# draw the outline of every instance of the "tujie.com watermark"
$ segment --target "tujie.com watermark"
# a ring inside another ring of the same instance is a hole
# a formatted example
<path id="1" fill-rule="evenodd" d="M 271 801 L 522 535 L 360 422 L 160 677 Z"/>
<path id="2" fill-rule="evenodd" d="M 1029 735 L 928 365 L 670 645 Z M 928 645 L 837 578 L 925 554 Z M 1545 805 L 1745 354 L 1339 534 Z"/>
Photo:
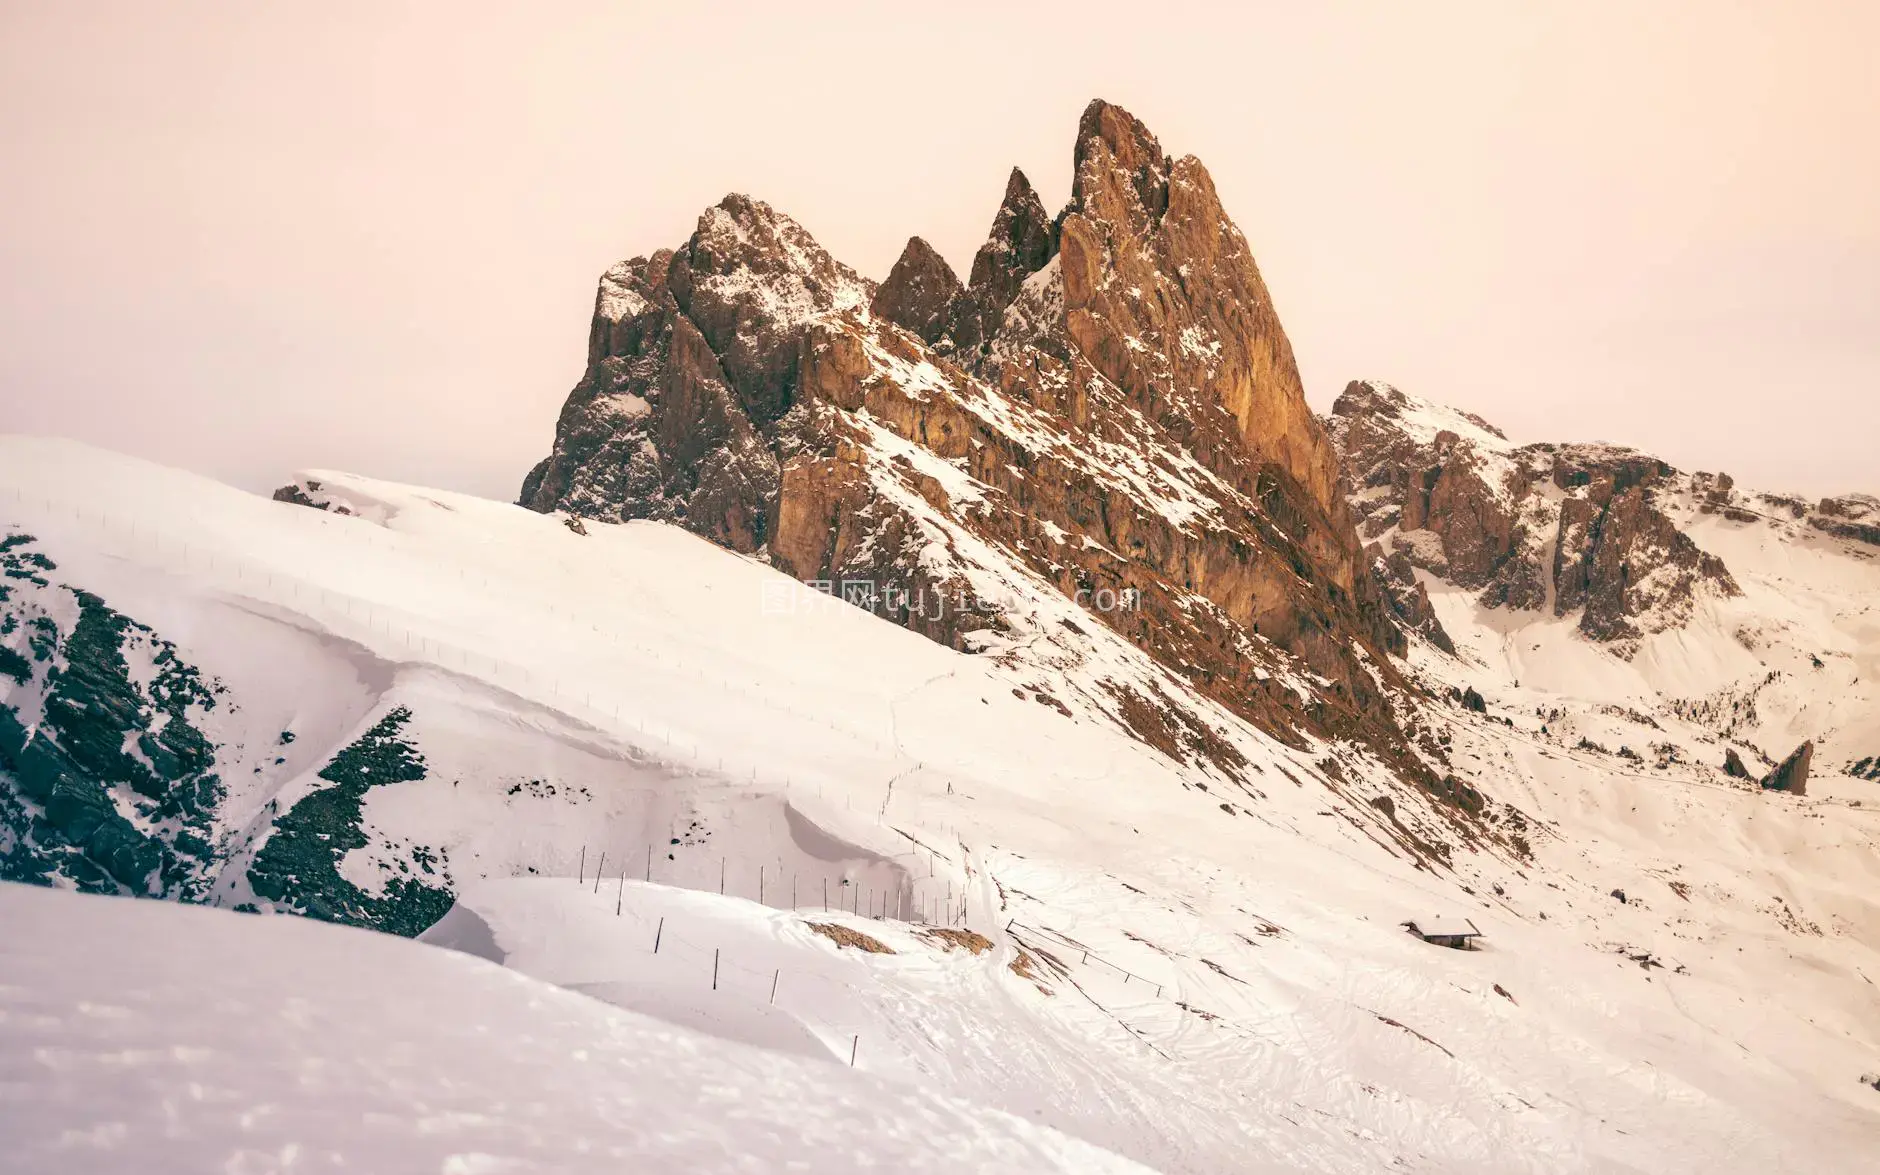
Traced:
<path id="1" fill-rule="evenodd" d="M 913 589 L 866 579 L 804 581 L 770 580 L 762 585 L 761 611 L 765 615 L 791 615 L 828 604 L 833 598 L 878 615 L 897 617 L 913 616 L 938 620 L 948 615 L 977 614 L 989 616 L 1011 611 L 1021 605 L 1016 595 L 1000 598 L 959 587 L 950 593 L 937 588 Z M 1074 601 L 1084 609 L 1098 612 L 1133 611 L 1140 605 L 1140 592 L 1133 588 L 1082 588 L 1071 594 Z"/>

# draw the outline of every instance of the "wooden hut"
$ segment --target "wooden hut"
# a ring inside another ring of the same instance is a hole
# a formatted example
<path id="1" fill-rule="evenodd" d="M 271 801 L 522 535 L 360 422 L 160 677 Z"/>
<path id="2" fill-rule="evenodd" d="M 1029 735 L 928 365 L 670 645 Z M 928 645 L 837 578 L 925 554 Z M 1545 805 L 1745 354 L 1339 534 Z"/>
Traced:
<path id="1" fill-rule="evenodd" d="M 1426 918 L 1407 921 L 1402 924 L 1410 933 L 1429 943 L 1460 950 L 1474 949 L 1472 941 L 1482 935 L 1470 919 L 1445 916 L 1435 916 Z"/>

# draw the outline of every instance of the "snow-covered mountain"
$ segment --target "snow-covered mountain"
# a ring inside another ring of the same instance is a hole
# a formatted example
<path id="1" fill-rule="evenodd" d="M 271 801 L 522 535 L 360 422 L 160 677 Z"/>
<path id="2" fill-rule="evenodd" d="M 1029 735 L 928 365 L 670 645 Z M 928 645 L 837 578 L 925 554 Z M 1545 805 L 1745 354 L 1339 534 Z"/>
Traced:
<path id="1" fill-rule="evenodd" d="M 784 214 L 740 195 L 707 210 L 690 240 L 603 276 L 583 375 L 517 505 L 311 469 L 269 499 L 68 442 L 0 437 L 0 881 L 221 908 L 218 912 L 0 887 L 0 1128 L 22 1170 L 399 1170 L 780 1169 L 1554 1172 L 1869 1171 L 1880 1122 L 1880 502 L 1859 495 L 1807 504 L 1606 444 L 1515 444 L 1488 422 L 1377 383 L 1352 384 L 1328 419 L 1313 417 L 1253 255 L 1194 158 L 1173 159 L 1127 112 L 1096 102 L 1078 127 L 1072 201 L 1054 218 L 1016 172 L 965 284 L 918 238 L 879 285 L 842 266 Z M 1405 925 L 1477 934 L 1467 952 L 1426 943 Z"/>
<path id="2" fill-rule="evenodd" d="M 667 1023 L 1003 1109 L 1162 1171 L 1861 1170 L 1874 1132 L 1876 930 L 1873 784 L 1818 768 L 1804 797 L 1732 785 L 1712 766 L 1701 715 L 1677 726 L 1656 715 L 1645 673 L 1707 675 L 1724 652 L 1668 629 L 1624 661 L 1563 618 L 1484 609 L 1470 592 L 1427 581 L 1457 657 L 1416 639 L 1405 671 L 1431 693 L 1414 720 L 1458 762 L 1491 820 L 1517 821 L 1527 854 L 1444 836 L 1424 793 L 1331 741 L 1291 746 L 1222 711 L 1213 719 L 1252 783 L 1149 746 L 1035 664 L 950 650 L 669 525 L 588 523 L 335 473 L 308 473 L 330 510 L 307 509 L 66 443 L 14 439 L 0 449 L 0 502 L 9 544 L 6 696 L 7 871 L 63 885 L 294 911 L 407 933 L 448 906 L 431 937 Z M 1814 617 L 1823 667 L 1766 686 L 1736 746 L 1779 745 L 1871 668 L 1876 564 L 1814 528 L 1789 534 L 1698 513 L 1693 521 L 1748 538 L 1723 552 L 1743 593 L 1706 606 Z M 47 992 L 49 934 L 12 916 L 0 984 L 69 1003 L 0 1024 L 18 1073 L 123 1051 L 106 1028 L 61 1035 L 103 991 Z M 176 1076 L 156 1066 L 119 1073 L 107 1098 L 5 1103 L 6 1133 L 52 1148 L 88 1132 L 135 1141 L 158 1125 L 113 1107 L 162 1098 Z M 1464 915 L 1486 934 L 1481 951 L 1451 952 L 1404 934 L 1402 921 Z M 149 906 L 78 906 L 49 914 L 80 941 Z M 1687 749 L 1667 767 L 1629 724 L 1649 717 Z M 230 982 L 267 984 L 274 938 L 252 938 L 257 960 Z M 147 1040 L 194 1048 L 187 1023 L 158 1016 Z M 1487 714 L 1442 699 L 1449 684 L 1480 690 Z M 246 1148 L 232 1128 L 207 1124 L 200 1145 Z M 1118 671 L 1139 671 L 1147 654 L 1118 641 Z M 251 922 L 213 931 L 233 954 Z M 1871 737 L 1849 710 L 1837 738 Z M 332 1123 L 300 1136 L 341 1148 Z M 497 1135 L 478 1150 L 525 1161 Z M 211 761 L 160 752 L 195 743 Z"/>

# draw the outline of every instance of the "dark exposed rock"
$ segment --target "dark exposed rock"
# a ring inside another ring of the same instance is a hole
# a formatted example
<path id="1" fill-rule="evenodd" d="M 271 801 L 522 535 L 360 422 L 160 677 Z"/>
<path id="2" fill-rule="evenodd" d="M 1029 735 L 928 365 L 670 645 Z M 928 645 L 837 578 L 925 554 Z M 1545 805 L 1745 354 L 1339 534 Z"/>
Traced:
<path id="1" fill-rule="evenodd" d="M 1760 785 L 1763 789 L 1782 791 L 1799 796 L 1806 795 L 1806 788 L 1814 747 L 1813 741 L 1805 741 L 1773 770 L 1762 778 Z"/>
<path id="2" fill-rule="evenodd" d="M 345 853 L 369 844 L 361 826 L 364 795 L 374 787 L 426 778 L 425 760 L 400 733 L 412 712 L 397 706 L 321 769 L 318 776 L 330 785 L 309 794 L 276 820 L 272 834 L 255 858 L 248 875 L 255 893 L 284 909 L 323 920 L 361 926 L 410 937 L 421 933 L 445 914 L 454 900 L 448 887 L 405 876 L 388 878 L 382 895 L 367 894 L 338 871 Z M 421 871 L 440 883 L 447 880 L 429 855 L 417 857 Z"/>
<path id="3" fill-rule="evenodd" d="M 1809 519 L 1809 525 L 1834 536 L 1859 543 L 1866 543 L 1871 547 L 1880 547 L 1880 523 L 1842 523 L 1833 519 Z"/>
<path id="4" fill-rule="evenodd" d="M 308 479 L 277 488 L 271 495 L 272 500 L 350 516 L 352 510 L 342 502 L 334 501 L 319 480 Z"/>
<path id="5" fill-rule="evenodd" d="M 1844 498 L 1825 498 L 1817 505 L 1815 514 L 1807 520 L 1813 528 L 1836 537 L 1875 546 L 1880 546 L 1880 500 L 1867 495 L 1850 495 Z"/>
<path id="6" fill-rule="evenodd" d="M 1460 700 L 1463 707 L 1468 710 L 1478 713 L 1486 713 L 1487 708 L 1485 700 L 1482 695 L 1470 685 L 1463 692 Z"/>
<path id="7" fill-rule="evenodd" d="M 1 667 L 17 685 L 39 693 L 40 718 L 28 727 L 13 704 L 0 703 L 0 879 L 50 884 L 59 879 L 87 891 L 190 899 L 202 895 L 211 878 L 213 817 L 225 791 L 215 772 L 214 750 L 197 725 L 201 714 L 216 707 L 214 693 L 168 642 L 90 593 L 55 586 L 35 572 L 52 569 L 51 561 L 31 550 L 27 536 L 9 536 L 0 549 L 7 574 L 69 599 L 47 606 L 0 589 L 0 631 L 32 630 L 31 661 L 17 653 Z M 46 611 L 75 606 L 76 618 L 65 628 Z M 148 665 L 134 675 L 127 657 L 131 652 Z"/>
<path id="8" fill-rule="evenodd" d="M 1751 774 L 1734 748 L 1727 748 L 1723 769 L 1726 775 L 1734 778 L 1747 779 L 1751 778 Z"/>
<path id="9" fill-rule="evenodd" d="M 1802 519 L 1809 513 L 1809 504 L 1802 498 L 1790 495 L 1767 493 L 1762 493 L 1757 496 L 1761 503 L 1775 511 L 1785 512 L 1793 519 Z"/>

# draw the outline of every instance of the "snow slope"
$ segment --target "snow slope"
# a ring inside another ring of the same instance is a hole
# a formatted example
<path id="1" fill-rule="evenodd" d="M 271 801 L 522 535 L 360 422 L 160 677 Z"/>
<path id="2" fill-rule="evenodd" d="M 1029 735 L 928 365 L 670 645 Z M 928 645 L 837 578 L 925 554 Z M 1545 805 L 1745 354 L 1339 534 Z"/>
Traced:
<path id="1" fill-rule="evenodd" d="M 686 1171 L 1131 1172 L 1142 1168 L 1023 1120 L 871 1076 L 719 1040 L 606 1005 L 453 952 L 300 919 L 261 919 L 176 904 L 81 896 L 4 883 L 0 888 L 0 1103 L 5 1170 L 23 1175 L 301 1171 L 432 1172 L 455 1175 L 593 1170 Z"/>
<path id="2" fill-rule="evenodd" d="M 1510 643 L 1507 618 L 1431 589 L 1468 661 L 1416 653 L 1419 674 L 1474 682 L 1492 698 L 1494 722 L 1432 703 L 1424 722 L 1449 734 L 1482 790 L 1527 812 L 1532 861 L 1458 846 L 1445 869 L 1377 831 L 1393 822 L 1430 832 L 1418 799 L 1358 771 L 1337 747 L 1285 748 L 1223 718 L 1253 784 L 1172 762 L 1061 696 L 1047 666 L 949 651 L 668 526 L 638 523 L 573 532 L 555 518 L 455 495 L 313 471 L 350 517 L 262 500 L 183 474 L 60 442 L 0 439 L 0 519 L 34 534 L 58 572 L 158 632 L 228 691 L 229 704 L 204 717 L 229 789 L 218 820 L 217 902 L 256 902 L 251 864 L 341 751 L 400 706 L 424 776 L 369 788 L 340 874 L 365 894 L 422 871 L 458 903 L 429 937 L 698 1035 L 756 1045 L 800 1063 L 862 1069 L 899 1087 L 997 1106 L 1164 1171 L 1866 1171 L 1880 1134 L 1880 1095 L 1855 1079 L 1880 1067 L 1874 809 L 1749 794 L 1693 772 L 1647 772 L 1539 735 L 1542 690 L 1573 693 L 1580 714 L 1620 703 L 1654 653 L 1618 669 L 1558 637 L 1558 659 Z M 1483 951 L 1451 952 L 1411 939 L 1401 921 L 1466 914 L 1486 933 Z M 864 931 L 893 954 L 840 946 L 811 923 Z M 984 936 L 982 952 L 922 933 L 936 925 Z M 103 1110 L 73 1105 L 60 1129 L 90 1130 Z M 1584 668 L 1566 684 L 1536 678 L 1538 662 Z M 1850 628 L 1851 656 L 1872 656 L 1872 637 Z"/>

